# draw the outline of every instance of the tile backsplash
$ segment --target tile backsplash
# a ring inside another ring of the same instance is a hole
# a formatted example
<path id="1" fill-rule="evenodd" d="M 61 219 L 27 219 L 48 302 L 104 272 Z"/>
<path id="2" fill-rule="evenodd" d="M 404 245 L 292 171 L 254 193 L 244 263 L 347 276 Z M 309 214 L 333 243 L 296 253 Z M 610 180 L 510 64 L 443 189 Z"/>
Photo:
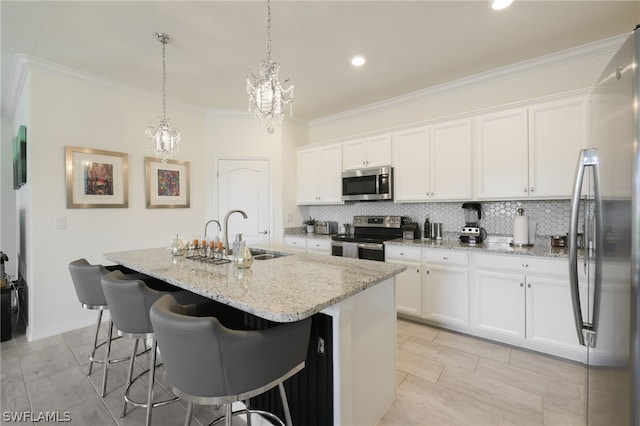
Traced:
<path id="1" fill-rule="evenodd" d="M 358 202 L 341 205 L 319 206 L 309 206 L 309 215 L 319 220 L 331 220 L 340 223 L 351 223 L 355 215 L 390 215 L 407 216 L 422 226 L 427 216 L 431 222 L 439 222 L 443 223 L 444 232 L 458 232 L 464 224 L 464 213 L 461 202 L 398 203 L 388 202 Z M 540 236 L 555 235 L 563 235 L 567 233 L 569 225 L 570 205 L 570 200 L 540 200 L 538 201 L 499 201 L 481 202 L 482 214 L 481 224 L 489 235 L 511 235 L 513 231 L 513 224 L 518 208 L 522 208 L 531 221 L 537 224 L 536 234 Z"/>

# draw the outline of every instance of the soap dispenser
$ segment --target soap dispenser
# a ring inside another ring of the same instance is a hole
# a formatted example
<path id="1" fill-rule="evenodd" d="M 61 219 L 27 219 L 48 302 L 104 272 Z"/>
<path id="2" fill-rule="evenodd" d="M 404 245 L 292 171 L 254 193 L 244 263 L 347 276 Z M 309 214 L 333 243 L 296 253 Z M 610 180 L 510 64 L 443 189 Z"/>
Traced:
<path id="1" fill-rule="evenodd" d="M 253 262 L 253 259 L 249 248 L 244 240 L 242 240 L 242 234 L 237 234 L 234 242 L 233 243 L 233 248 L 232 253 L 235 266 L 242 269 L 249 268 Z"/>

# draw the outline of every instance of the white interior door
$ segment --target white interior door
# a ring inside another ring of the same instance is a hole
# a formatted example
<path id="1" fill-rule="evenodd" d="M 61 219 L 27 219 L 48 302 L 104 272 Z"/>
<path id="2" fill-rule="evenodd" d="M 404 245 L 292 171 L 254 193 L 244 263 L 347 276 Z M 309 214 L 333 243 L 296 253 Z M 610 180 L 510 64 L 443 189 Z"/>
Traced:
<path id="1" fill-rule="evenodd" d="M 236 234 L 243 233 L 243 239 L 251 246 L 270 247 L 271 237 L 271 215 L 272 207 L 270 185 L 270 164 L 268 159 L 218 159 L 218 219 L 224 228 L 223 219 L 229 211 L 239 209 L 245 212 L 248 216 L 245 220 L 241 214 L 235 213 L 229 216 L 228 225 L 228 233 L 229 245 L 235 238 Z"/>

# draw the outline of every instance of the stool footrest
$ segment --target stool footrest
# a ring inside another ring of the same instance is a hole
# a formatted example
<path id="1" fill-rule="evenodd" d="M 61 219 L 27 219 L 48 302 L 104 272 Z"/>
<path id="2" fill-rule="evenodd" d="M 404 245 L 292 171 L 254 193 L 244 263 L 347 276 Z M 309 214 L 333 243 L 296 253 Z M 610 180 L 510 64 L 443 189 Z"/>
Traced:
<path id="1" fill-rule="evenodd" d="M 262 410 L 246 408 L 244 409 L 236 410 L 231 413 L 232 417 L 248 413 L 253 414 L 257 414 L 268 417 L 272 419 L 282 426 L 285 426 L 285 423 L 278 417 L 272 413 Z M 212 426 L 221 422 L 225 421 L 225 417 L 224 415 L 217 418 L 207 425 Z"/>
<path id="2" fill-rule="evenodd" d="M 144 375 L 149 373 L 151 369 L 147 369 L 136 376 L 135 376 L 127 386 L 124 393 L 124 398 L 125 402 L 136 407 L 147 408 L 147 402 L 139 402 L 132 399 L 129 394 L 130 394 L 131 386 L 140 378 Z M 152 407 L 163 406 L 177 401 L 180 399 L 177 395 L 173 397 L 162 401 L 153 402 Z M 142 354 L 148 352 L 151 348 L 147 348 Z M 161 364 L 156 364 L 156 368 L 161 366 L 164 364 L 160 363 Z"/>

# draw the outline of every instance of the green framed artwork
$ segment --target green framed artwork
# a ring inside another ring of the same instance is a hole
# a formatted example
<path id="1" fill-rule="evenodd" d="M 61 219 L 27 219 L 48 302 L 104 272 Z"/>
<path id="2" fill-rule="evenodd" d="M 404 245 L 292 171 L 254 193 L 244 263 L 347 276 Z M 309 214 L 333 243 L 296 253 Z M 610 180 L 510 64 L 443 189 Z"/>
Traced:
<path id="1" fill-rule="evenodd" d="M 14 182 L 14 189 L 18 189 L 27 183 L 27 149 L 26 145 L 27 139 L 27 130 L 26 126 L 22 125 L 19 128 L 18 133 L 14 141 L 13 152 L 13 160 Z"/>

